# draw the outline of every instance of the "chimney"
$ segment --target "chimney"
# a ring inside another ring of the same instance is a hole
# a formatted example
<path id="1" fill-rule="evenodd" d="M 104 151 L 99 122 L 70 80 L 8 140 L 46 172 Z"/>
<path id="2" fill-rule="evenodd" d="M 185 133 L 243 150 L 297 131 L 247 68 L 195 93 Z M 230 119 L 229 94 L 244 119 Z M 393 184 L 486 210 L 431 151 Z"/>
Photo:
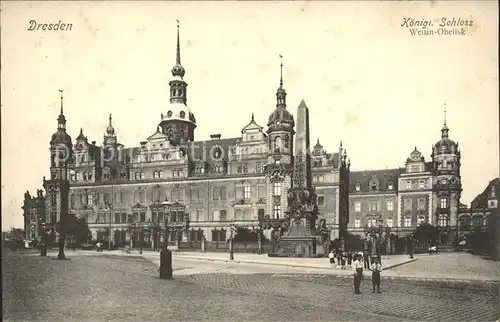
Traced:
<path id="1" fill-rule="evenodd" d="M 213 134 L 209 136 L 211 137 L 210 138 L 214 140 L 219 139 L 221 138 L 221 134 Z"/>
<path id="2" fill-rule="evenodd" d="M 92 141 L 92 145 L 95 146 L 96 142 L 97 141 Z"/>

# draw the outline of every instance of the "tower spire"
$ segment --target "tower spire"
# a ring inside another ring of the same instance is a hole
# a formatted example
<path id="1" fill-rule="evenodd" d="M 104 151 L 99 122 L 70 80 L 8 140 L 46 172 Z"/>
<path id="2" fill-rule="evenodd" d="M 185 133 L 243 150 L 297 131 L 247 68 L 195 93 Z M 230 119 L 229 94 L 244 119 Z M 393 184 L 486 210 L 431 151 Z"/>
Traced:
<path id="1" fill-rule="evenodd" d="M 446 112 L 446 103 L 444 103 L 444 126 L 446 126 L 447 125 L 446 118 L 447 115 L 446 114 L 447 110 Z"/>
<path id="2" fill-rule="evenodd" d="M 286 108 L 286 92 L 284 88 L 283 87 L 283 58 L 282 54 L 279 54 L 280 60 L 281 60 L 280 65 L 280 85 L 278 89 L 276 94 L 277 96 L 277 108 Z"/>
<path id="3" fill-rule="evenodd" d="M 63 113 L 63 90 L 59 89 L 61 102 L 60 105 L 60 114 L 58 118 L 58 129 L 63 130 L 67 129 L 66 128 L 66 121 L 65 117 Z"/>
<path id="4" fill-rule="evenodd" d="M 446 102 L 444 105 L 444 123 L 442 129 L 441 128 L 442 134 L 442 138 L 448 138 L 449 134 L 448 136 L 449 129 L 447 125 L 446 114 Z"/>
<path id="5" fill-rule="evenodd" d="M 106 132 L 108 136 L 113 136 L 115 134 L 115 130 L 113 126 L 112 125 L 112 114 L 109 114 L 109 124 L 107 128 L 106 127 Z"/>
<path id="6" fill-rule="evenodd" d="M 180 49 L 180 31 L 179 20 L 175 20 L 177 21 L 177 37 L 176 56 L 176 62 L 173 68 L 172 69 L 172 74 L 174 77 L 177 76 L 183 77 L 185 73 L 185 71 L 181 64 Z"/>
<path id="7" fill-rule="evenodd" d="M 284 86 L 283 85 L 283 58 L 282 54 L 279 54 L 280 60 L 281 60 L 280 65 L 280 87 Z"/>
<path id="8" fill-rule="evenodd" d="M 180 41 L 179 28 L 180 23 L 178 19 L 177 20 L 177 42 L 176 59 L 176 63 L 177 65 L 181 65 L 180 52 Z"/>
<path id="9" fill-rule="evenodd" d="M 60 108 L 60 114 L 63 115 L 63 90 L 59 89 L 60 95 L 60 101 L 61 99 Z"/>

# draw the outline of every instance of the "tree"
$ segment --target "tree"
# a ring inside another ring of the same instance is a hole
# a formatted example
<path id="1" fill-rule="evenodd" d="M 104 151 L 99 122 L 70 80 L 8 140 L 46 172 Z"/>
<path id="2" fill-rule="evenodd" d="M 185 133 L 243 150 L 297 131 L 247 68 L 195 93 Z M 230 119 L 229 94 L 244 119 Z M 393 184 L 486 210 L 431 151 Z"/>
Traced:
<path id="1" fill-rule="evenodd" d="M 413 233 L 416 239 L 427 241 L 435 241 L 438 239 L 438 235 L 439 233 L 437 227 L 435 227 L 428 223 L 423 223 L 416 227 L 416 228 Z"/>
<path id="2" fill-rule="evenodd" d="M 77 218 L 74 214 L 70 214 L 67 218 L 66 225 L 66 232 L 67 236 L 72 236 L 72 240 L 73 240 L 78 244 L 86 243 L 87 242 L 90 231 L 86 222 L 84 218 Z"/>
<path id="3" fill-rule="evenodd" d="M 237 229 L 234 237 L 234 241 L 237 242 L 257 242 L 258 240 L 258 236 L 257 232 L 244 227 L 239 227 L 235 228 Z M 268 239 L 263 235 L 261 235 L 261 241 L 265 241 Z"/>

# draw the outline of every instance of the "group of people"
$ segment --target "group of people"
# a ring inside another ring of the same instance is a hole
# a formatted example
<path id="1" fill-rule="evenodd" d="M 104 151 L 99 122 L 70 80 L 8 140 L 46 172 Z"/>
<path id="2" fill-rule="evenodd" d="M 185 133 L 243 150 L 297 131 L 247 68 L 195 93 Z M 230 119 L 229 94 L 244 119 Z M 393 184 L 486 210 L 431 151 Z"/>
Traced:
<path id="1" fill-rule="evenodd" d="M 95 246 L 97 247 L 95 248 L 97 252 L 103 252 L 103 244 L 101 242 L 97 242 Z"/>
<path id="2" fill-rule="evenodd" d="M 351 268 L 353 269 L 354 283 L 354 294 L 361 294 L 360 287 L 363 276 L 363 269 L 372 271 L 372 285 L 373 289 L 372 293 L 380 293 L 380 273 L 382 270 L 381 260 L 379 256 L 374 257 L 370 257 L 370 255 L 367 251 L 354 253 L 349 251 L 337 252 L 331 250 L 328 256 L 332 267 L 335 267 L 335 260 L 337 260 L 337 267 L 341 269 Z"/>

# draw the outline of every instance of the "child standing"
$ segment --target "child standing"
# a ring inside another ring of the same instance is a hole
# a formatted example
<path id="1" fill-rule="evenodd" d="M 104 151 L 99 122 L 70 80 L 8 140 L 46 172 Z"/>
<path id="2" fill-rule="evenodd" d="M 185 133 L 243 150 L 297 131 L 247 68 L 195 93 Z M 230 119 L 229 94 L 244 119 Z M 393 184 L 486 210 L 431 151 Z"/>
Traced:
<path id="1" fill-rule="evenodd" d="M 380 262 L 380 258 L 377 257 L 371 266 L 372 276 L 372 283 L 373 289 L 372 293 L 375 293 L 375 288 L 377 288 L 377 293 L 380 293 L 380 273 L 382 270 L 382 266 Z"/>
<path id="2" fill-rule="evenodd" d="M 333 250 L 332 249 L 328 255 L 330 264 L 330 266 L 333 268 L 335 264 L 335 258 L 334 260 L 335 255 Z"/>

